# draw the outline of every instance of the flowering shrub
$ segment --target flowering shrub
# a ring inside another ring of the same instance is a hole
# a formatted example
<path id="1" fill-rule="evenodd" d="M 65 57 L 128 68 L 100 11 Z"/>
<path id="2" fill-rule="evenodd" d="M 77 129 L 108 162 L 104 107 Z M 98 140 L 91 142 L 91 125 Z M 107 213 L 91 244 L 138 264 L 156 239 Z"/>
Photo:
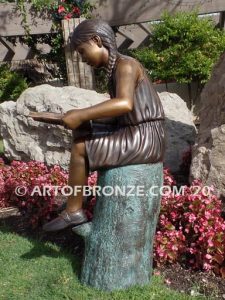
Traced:
<path id="1" fill-rule="evenodd" d="M 155 237 L 154 252 L 155 261 L 157 265 L 178 261 L 187 265 L 195 269 L 199 269 L 208 271 L 211 270 L 218 274 L 225 275 L 224 261 L 225 255 L 225 222 L 221 216 L 221 202 L 214 194 L 213 187 L 205 189 L 200 181 L 195 180 L 190 187 L 185 185 L 183 193 L 179 194 L 168 193 L 162 197 L 162 201 L 160 214 Z M 164 174 L 166 182 L 165 184 L 173 186 L 175 183 L 173 179 L 169 174 L 168 170 L 164 170 Z"/>
<path id="2" fill-rule="evenodd" d="M 60 193 L 60 188 L 66 185 L 68 176 L 66 172 L 62 170 L 59 166 L 47 167 L 43 162 L 31 161 L 27 163 L 19 161 L 13 161 L 10 166 L 4 164 L 1 159 L 0 166 L 0 207 L 5 207 L 13 205 L 19 208 L 24 215 L 28 217 L 30 222 L 34 227 L 38 225 L 41 220 L 48 219 L 50 218 L 51 214 L 57 207 L 60 203 L 57 202 L 54 191 L 53 186 L 59 186 L 58 191 Z M 42 196 L 44 186 L 48 186 L 48 191 L 45 196 Z M 35 190 L 36 186 L 40 189 Z"/>
<path id="3" fill-rule="evenodd" d="M 205 189 L 200 181 L 195 180 L 190 187 L 185 186 L 183 192 L 175 194 L 171 191 L 166 193 L 162 196 L 161 208 L 155 237 L 154 250 L 154 256 L 155 264 L 159 266 L 163 264 L 178 262 L 189 266 L 194 269 L 210 270 L 225 277 L 225 222 L 221 216 L 221 202 L 214 194 L 213 188 Z M 4 164 L 0 157 L 0 207 L 5 207 L 11 205 L 17 206 L 29 219 L 32 226 L 34 227 L 40 224 L 44 219 L 49 219 L 60 204 L 55 195 L 53 187 L 58 186 L 59 196 L 62 187 L 67 185 L 68 174 L 58 166 L 48 167 L 43 163 L 33 161 L 26 163 L 25 162 L 13 161 L 10 166 Z M 90 196 L 86 209 L 86 213 L 90 221 L 93 215 L 93 208 L 96 202 L 95 197 Z M 177 184 L 170 174 L 168 169 L 164 169 L 164 185 L 172 187 Z M 44 186 L 48 186 L 50 195 L 45 196 L 39 195 L 39 193 L 32 193 L 36 185 L 43 191 Z M 88 177 L 88 185 L 92 186 L 96 185 L 97 177 L 97 173 L 95 172 Z M 15 190 L 19 186 L 23 186 L 25 190 L 20 190 L 21 196 L 16 195 Z"/>
<path id="4" fill-rule="evenodd" d="M 78 18 L 82 15 L 83 16 L 87 16 L 87 14 L 91 11 L 92 7 L 93 6 L 86 1 L 84 0 L 62 0 L 53 6 L 53 15 L 54 19 L 59 20 L 65 19 L 68 20 L 72 18 Z"/>
<path id="5" fill-rule="evenodd" d="M 12 205 L 18 207 L 21 212 L 29 219 L 29 223 L 34 227 L 38 226 L 42 221 L 50 219 L 52 216 L 62 203 L 61 199 L 66 196 L 62 196 L 61 191 L 63 187 L 67 186 L 68 177 L 68 173 L 63 170 L 58 166 L 48 167 L 43 162 L 31 161 L 29 162 L 13 161 L 10 166 L 4 164 L 4 161 L 0 157 L 0 208 L 8 207 Z M 91 197 L 90 198 L 87 205 L 86 212 L 89 219 L 92 219 L 93 207 L 95 203 L 95 198 Z M 96 184 L 97 177 L 97 173 L 95 172 L 88 177 L 88 185 L 93 186 Z M 57 194 L 56 191 L 56 186 L 57 188 Z"/>
<path id="6" fill-rule="evenodd" d="M 90 196 L 89 200 L 88 198 L 88 203 L 86 208 L 85 211 L 89 221 L 90 220 L 91 220 L 93 216 L 93 211 L 96 201 L 96 197 L 92 196 Z M 88 186 L 93 187 L 97 184 L 97 172 L 93 172 L 93 174 L 92 172 L 88 178 Z"/>

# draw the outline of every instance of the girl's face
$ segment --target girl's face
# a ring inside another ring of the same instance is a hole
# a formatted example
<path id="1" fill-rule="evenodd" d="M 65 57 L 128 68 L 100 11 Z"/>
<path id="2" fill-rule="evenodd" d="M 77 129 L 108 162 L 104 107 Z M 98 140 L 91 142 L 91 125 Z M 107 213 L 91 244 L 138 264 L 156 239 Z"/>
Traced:
<path id="1" fill-rule="evenodd" d="M 96 68 L 107 66 L 108 62 L 109 56 L 108 50 L 103 46 L 99 37 L 95 37 L 86 42 L 83 42 L 77 46 L 76 50 L 81 56 L 83 61 L 87 63 L 89 65 Z"/>

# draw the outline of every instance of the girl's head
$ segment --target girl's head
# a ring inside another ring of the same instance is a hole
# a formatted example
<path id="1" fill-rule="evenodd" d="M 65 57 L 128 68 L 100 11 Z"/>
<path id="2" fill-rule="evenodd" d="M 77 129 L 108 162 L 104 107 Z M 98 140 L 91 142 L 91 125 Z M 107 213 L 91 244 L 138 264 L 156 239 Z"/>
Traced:
<path id="1" fill-rule="evenodd" d="M 90 20 L 86 20 L 79 24 L 75 29 L 71 37 L 71 43 L 75 50 L 79 52 L 84 60 L 91 65 L 95 67 L 99 67 L 106 66 L 110 75 L 117 56 L 117 48 L 116 44 L 115 35 L 111 27 L 105 22 L 101 20 L 91 19 Z"/>

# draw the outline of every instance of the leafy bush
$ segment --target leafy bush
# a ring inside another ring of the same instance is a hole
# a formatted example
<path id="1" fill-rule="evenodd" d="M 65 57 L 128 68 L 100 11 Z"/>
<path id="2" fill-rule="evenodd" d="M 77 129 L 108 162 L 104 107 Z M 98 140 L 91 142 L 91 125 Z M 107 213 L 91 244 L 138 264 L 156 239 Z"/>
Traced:
<path id="1" fill-rule="evenodd" d="M 105 70 L 100 68 L 101 69 L 94 69 L 95 86 L 95 90 L 99 93 L 108 93 L 108 79 Z"/>
<path id="2" fill-rule="evenodd" d="M 206 82 L 210 76 L 212 68 L 214 64 L 225 49 L 225 36 L 224 32 L 216 28 L 211 18 L 202 18 L 198 17 L 197 12 L 180 12 L 174 15 L 166 13 L 162 16 L 162 21 L 153 25 L 152 36 L 149 41 L 149 47 L 140 48 L 131 52 L 131 55 L 140 60 L 147 69 L 151 77 L 154 81 L 161 80 L 175 80 L 182 83 L 189 83 L 193 81 L 198 81 L 202 83 Z"/>
<path id="3" fill-rule="evenodd" d="M 18 100 L 17 99 L 24 90 L 28 88 L 25 78 L 24 78 L 19 74 L 15 72 L 11 71 L 7 65 L 4 64 L 0 66 L 0 101 L 14 100 Z"/>

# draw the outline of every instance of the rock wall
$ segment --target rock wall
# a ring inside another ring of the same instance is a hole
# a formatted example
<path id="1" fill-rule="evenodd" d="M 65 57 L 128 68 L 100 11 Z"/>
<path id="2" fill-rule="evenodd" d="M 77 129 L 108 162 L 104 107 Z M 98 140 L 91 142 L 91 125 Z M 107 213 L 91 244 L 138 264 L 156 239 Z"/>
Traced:
<path id="1" fill-rule="evenodd" d="M 82 108 L 94 105 L 108 99 L 108 95 L 104 94 L 99 94 L 94 91 L 78 88 L 70 86 L 66 87 L 53 87 L 49 85 L 40 85 L 26 90 L 16 102 L 5 102 L 0 105 L 0 135 L 4 140 L 5 155 L 11 160 L 36 160 L 43 161 L 49 165 L 56 164 L 60 164 L 63 168 L 67 168 L 69 163 L 71 144 L 71 131 L 59 126 L 45 124 L 26 117 L 30 111 L 49 111 L 62 113 L 74 108 Z M 159 94 L 165 111 L 166 118 L 167 140 L 167 147 L 165 159 L 165 166 L 170 168 L 174 173 L 178 170 L 181 163 L 183 152 L 189 149 L 189 146 L 194 143 L 195 128 L 193 122 L 193 118 L 187 107 L 185 102 L 177 95 L 164 92 Z"/>
<path id="2" fill-rule="evenodd" d="M 207 185 L 214 185 L 218 191 L 218 195 L 225 198 L 225 52 L 215 66 L 211 78 L 205 86 L 201 96 L 200 125 L 198 135 L 196 139 L 196 143 L 193 149 L 193 157 L 191 167 L 191 175 L 190 180 L 194 179 L 200 179 Z"/>

